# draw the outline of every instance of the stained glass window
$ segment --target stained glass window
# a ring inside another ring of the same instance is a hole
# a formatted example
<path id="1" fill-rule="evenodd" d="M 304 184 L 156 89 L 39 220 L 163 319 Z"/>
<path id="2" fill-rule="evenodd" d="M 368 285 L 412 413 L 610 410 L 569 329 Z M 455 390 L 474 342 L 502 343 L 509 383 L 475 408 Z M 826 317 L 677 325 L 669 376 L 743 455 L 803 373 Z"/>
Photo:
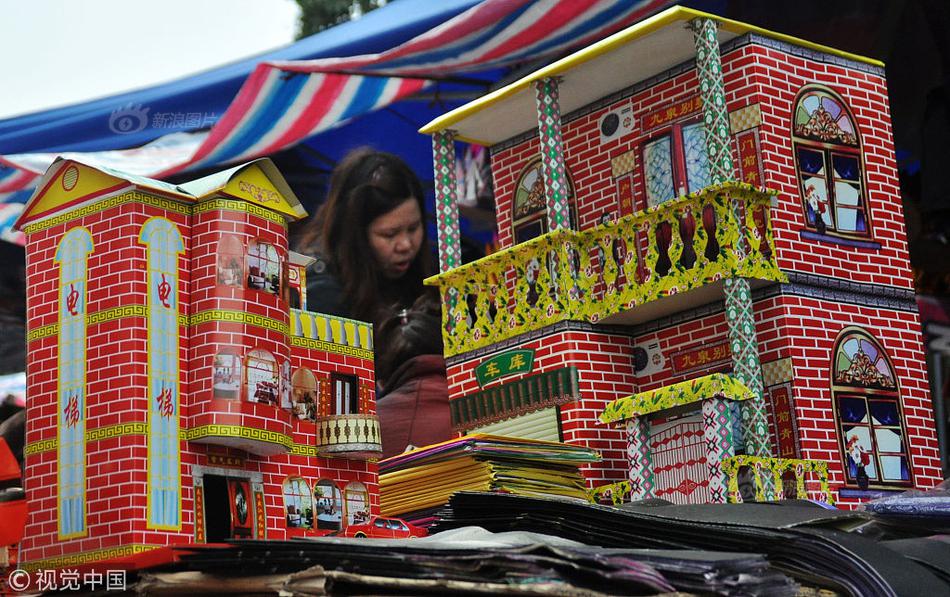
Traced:
<path id="1" fill-rule="evenodd" d="M 526 166 L 519 177 L 516 187 L 513 201 L 512 214 L 514 237 L 514 243 L 519 244 L 548 232 L 545 188 L 540 160 L 534 160 Z M 568 185 L 567 197 L 570 209 L 571 219 L 571 227 L 576 230 L 576 220 L 573 183 L 569 171 L 566 176 Z"/>
<path id="2" fill-rule="evenodd" d="M 807 227 L 821 234 L 838 234 L 852 236 L 869 236 L 868 210 L 863 184 L 860 142 L 852 116 L 841 98 L 827 88 L 807 87 L 800 92 L 796 102 L 792 134 L 796 166 Z"/>
<path id="3" fill-rule="evenodd" d="M 711 177 L 706 144 L 705 129 L 702 121 L 675 123 L 661 135 L 653 138 L 643 145 L 643 158 L 647 205 L 651 207 L 683 195 L 699 191 L 711 183 Z"/>
<path id="4" fill-rule="evenodd" d="M 848 328 L 840 334 L 836 343 L 832 371 L 832 385 L 839 438 L 842 449 L 842 461 L 847 485 L 865 489 L 871 486 L 906 486 L 911 484 L 910 461 L 898 387 L 889 358 L 876 340 L 867 332 L 859 328 Z"/>
<path id="5" fill-rule="evenodd" d="M 284 481 L 283 488 L 287 528 L 313 528 L 313 515 L 312 498 L 309 486 L 304 479 L 297 477 L 290 477 Z"/>

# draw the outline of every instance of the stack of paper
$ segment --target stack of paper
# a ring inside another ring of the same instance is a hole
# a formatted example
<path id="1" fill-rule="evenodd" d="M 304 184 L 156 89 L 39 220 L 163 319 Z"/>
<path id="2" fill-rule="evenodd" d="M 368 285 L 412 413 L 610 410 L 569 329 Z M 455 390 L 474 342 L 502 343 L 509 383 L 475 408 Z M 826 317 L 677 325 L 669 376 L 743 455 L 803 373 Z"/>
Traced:
<path id="1" fill-rule="evenodd" d="M 433 509 L 445 505 L 453 494 L 459 491 L 489 491 L 531 496 L 551 496 L 587 500 L 584 481 L 579 470 L 581 464 L 599 461 L 599 454 L 589 449 L 561 443 L 478 434 L 472 435 L 417 449 L 380 462 L 380 501 L 382 514 L 417 520 Z"/>

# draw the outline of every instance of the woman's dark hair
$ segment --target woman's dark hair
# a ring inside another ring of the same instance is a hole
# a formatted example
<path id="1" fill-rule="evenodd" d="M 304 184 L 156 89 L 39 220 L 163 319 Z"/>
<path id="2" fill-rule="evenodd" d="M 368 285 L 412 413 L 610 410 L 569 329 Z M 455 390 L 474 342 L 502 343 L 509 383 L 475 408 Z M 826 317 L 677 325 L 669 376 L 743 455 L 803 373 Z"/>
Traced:
<path id="1" fill-rule="evenodd" d="M 387 313 L 380 305 L 396 304 L 408 305 L 423 292 L 423 280 L 429 273 L 429 251 L 424 215 L 424 196 L 421 183 L 413 171 L 396 155 L 362 147 L 347 155 L 332 172 L 327 199 L 303 230 L 298 246 L 303 253 L 319 253 L 341 285 L 343 294 L 349 304 L 352 318 L 378 323 Z M 405 274 L 397 280 L 384 280 L 369 243 L 368 228 L 372 221 L 398 207 L 408 199 L 416 200 L 423 218 L 423 239 L 418 253 Z"/>
<path id="2" fill-rule="evenodd" d="M 387 319 L 378 327 L 375 336 L 376 359 L 375 370 L 377 379 L 387 383 L 392 380 L 392 376 L 403 363 L 417 356 L 430 354 L 443 355 L 443 347 L 441 329 L 441 308 L 436 296 L 432 293 L 427 293 L 420 296 L 411 307 L 398 312 Z"/>

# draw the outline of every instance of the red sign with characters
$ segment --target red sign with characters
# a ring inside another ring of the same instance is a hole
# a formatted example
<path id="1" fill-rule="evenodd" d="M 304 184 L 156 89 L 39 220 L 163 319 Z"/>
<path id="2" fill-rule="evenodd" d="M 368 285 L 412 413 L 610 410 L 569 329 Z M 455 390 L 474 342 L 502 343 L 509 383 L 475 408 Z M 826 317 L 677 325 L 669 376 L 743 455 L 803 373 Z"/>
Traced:
<path id="1" fill-rule="evenodd" d="M 797 458 L 797 453 L 794 429 L 792 419 L 789 391 L 788 386 L 779 386 L 771 389 L 771 395 L 774 412 L 774 418 L 776 429 L 776 444 L 778 448 L 778 456 L 784 458 Z"/>
<path id="2" fill-rule="evenodd" d="M 697 113 L 702 110 L 702 100 L 698 95 L 662 109 L 651 112 L 645 115 L 641 120 L 644 130 L 648 130 L 666 125 L 680 119 Z"/>
<path id="3" fill-rule="evenodd" d="M 731 353 L 728 341 L 711 346 L 704 345 L 676 354 L 672 355 L 672 364 L 674 372 L 678 373 L 702 368 L 706 369 L 729 362 L 731 358 Z"/>
<path id="4" fill-rule="evenodd" d="M 759 158 L 757 135 L 755 128 L 740 133 L 735 136 L 737 141 L 740 171 L 742 181 L 756 186 L 762 186 L 761 164 Z"/>

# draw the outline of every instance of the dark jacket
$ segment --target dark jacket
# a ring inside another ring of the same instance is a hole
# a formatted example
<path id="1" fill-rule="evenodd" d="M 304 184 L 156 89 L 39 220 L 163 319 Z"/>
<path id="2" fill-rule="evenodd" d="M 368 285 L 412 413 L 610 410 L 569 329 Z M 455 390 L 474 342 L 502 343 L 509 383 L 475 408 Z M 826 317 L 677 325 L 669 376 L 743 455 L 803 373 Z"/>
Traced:
<path id="1" fill-rule="evenodd" d="M 306 307 L 307 311 L 350 318 L 351 313 L 343 298 L 342 286 L 339 281 L 326 267 L 321 267 L 323 262 L 317 261 L 318 267 L 311 266 L 307 271 L 307 286 Z"/>
<path id="2" fill-rule="evenodd" d="M 411 359 L 398 368 L 386 385 L 386 390 L 377 403 L 383 453 L 383 459 L 402 453 L 408 445 L 418 447 L 449 440 L 457 435 L 452 431 L 445 362 L 441 355 L 421 355 Z"/>

